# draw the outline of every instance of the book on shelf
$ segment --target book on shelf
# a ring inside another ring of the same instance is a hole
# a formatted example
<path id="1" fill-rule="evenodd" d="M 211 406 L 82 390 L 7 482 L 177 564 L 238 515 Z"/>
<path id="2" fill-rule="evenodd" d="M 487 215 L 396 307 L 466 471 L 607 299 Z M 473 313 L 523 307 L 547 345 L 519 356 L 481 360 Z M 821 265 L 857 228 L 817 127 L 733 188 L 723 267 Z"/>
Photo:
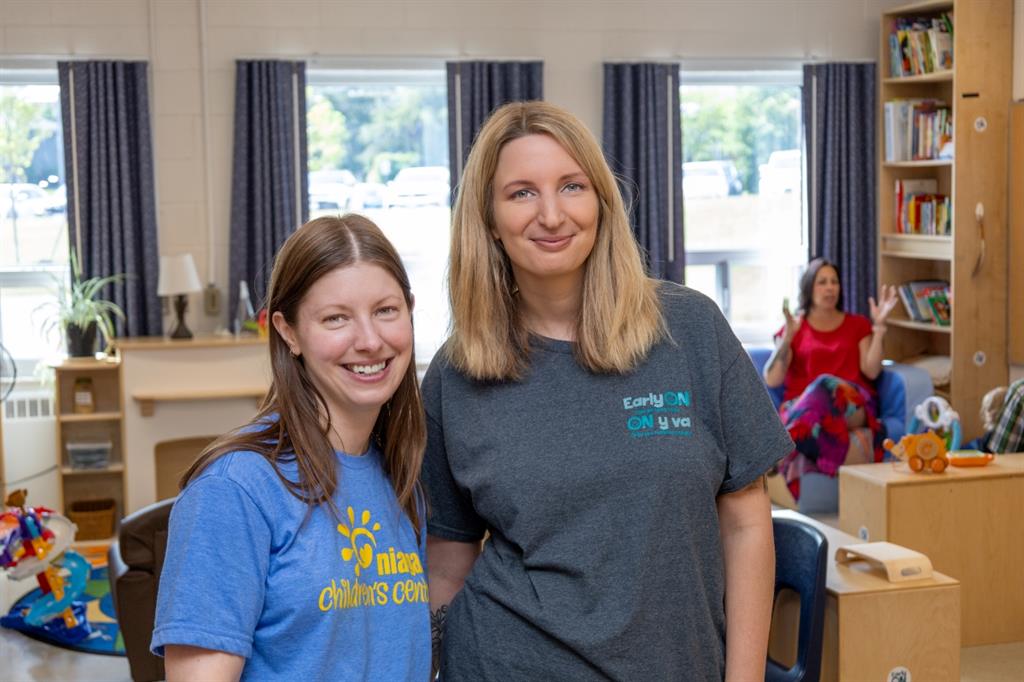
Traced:
<path id="1" fill-rule="evenodd" d="M 910 321 L 949 327 L 951 319 L 950 308 L 951 297 L 949 283 L 943 280 L 914 280 L 903 284 L 897 287 L 897 291 Z"/>
<path id="2" fill-rule="evenodd" d="M 885 162 L 951 159 L 953 155 L 953 137 L 952 110 L 944 102 L 930 99 L 896 99 L 883 103 L 883 121 L 885 140 Z"/>
<path id="3" fill-rule="evenodd" d="M 951 201 L 949 196 L 938 193 L 938 184 L 936 179 L 896 179 L 894 200 L 895 214 L 895 232 L 902 234 L 914 234 L 947 236 L 951 234 Z"/>
<path id="4" fill-rule="evenodd" d="M 952 12 L 944 12 L 937 16 L 899 17 L 894 20 L 889 36 L 890 64 L 890 77 L 906 77 L 953 69 L 953 25 Z"/>

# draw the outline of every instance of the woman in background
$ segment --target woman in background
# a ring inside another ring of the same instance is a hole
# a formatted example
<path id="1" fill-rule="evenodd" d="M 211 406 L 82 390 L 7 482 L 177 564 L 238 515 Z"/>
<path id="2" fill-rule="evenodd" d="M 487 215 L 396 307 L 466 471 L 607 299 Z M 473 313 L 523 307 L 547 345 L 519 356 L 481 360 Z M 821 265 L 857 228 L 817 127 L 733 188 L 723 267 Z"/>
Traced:
<path id="1" fill-rule="evenodd" d="M 412 355 L 412 295 L 406 273 L 392 245 L 373 223 L 358 215 L 313 219 L 289 237 L 276 258 L 268 294 L 270 359 L 273 381 L 266 399 L 251 423 L 215 441 L 183 477 L 183 489 L 172 510 L 166 560 L 162 569 L 152 649 L 166 658 L 167 680 L 250 679 L 427 680 L 430 669 L 423 507 L 416 483 L 426 434 Z"/>
<path id="2" fill-rule="evenodd" d="M 715 304 L 695 290 L 647 278 L 617 184 L 593 135 L 573 115 L 548 103 L 511 103 L 496 110 L 479 133 L 467 161 L 453 215 L 449 287 L 454 329 L 423 379 L 429 435 L 423 477 L 431 505 L 427 539 L 434 638 L 443 637 L 440 671 L 444 680 L 763 679 L 773 591 L 773 532 L 763 475 L 792 447 L 755 370 Z"/>
<path id="3" fill-rule="evenodd" d="M 838 268 L 821 257 L 810 262 L 800 280 L 799 311 L 795 317 L 784 303 L 785 326 L 776 334 L 776 349 L 764 368 L 765 383 L 770 387 L 784 386 L 783 403 L 780 407 L 780 415 L 797 447 L 780 464 L 780 469 L 795 500 L 800 496 L 800 479 L 806 472 L 818 472 L 834 476 L 845 461 L 851 442 L 850 431 L 866 426 L 871 431 L 872 441 L 868 447 L 874 461 L 882 461 L 881 443 L 885 436 L 879 419 L 874 381 L 881 372 L 886 321 L 897 300 L 894 286 L 882 286 L 878 303 L 869 297 L 871 319 L 842 311 L 842 295 Z"/>

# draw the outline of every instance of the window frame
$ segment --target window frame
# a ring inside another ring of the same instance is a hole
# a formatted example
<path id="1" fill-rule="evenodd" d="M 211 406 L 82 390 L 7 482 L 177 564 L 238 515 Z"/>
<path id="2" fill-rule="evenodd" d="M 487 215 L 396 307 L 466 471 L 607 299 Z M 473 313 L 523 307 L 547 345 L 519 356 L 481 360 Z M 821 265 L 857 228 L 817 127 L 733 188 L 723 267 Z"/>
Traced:
<path id="1" fill-rule="evenodd" d="M 59 85 L 58 68 L 57 61 L 48 59 L 12 59 L 2 58 L 0 62 L 0 86 Z M 70 285 L 70 267 L 68 263 L 61 264 L 25 266 L 15 269 L 0 267 L 0 294 L 4 290 L 38 288 L 53 288 L 55 278 L 66 287 Z M 37 365 L 46 360 L 46 355 L 31 358 L 13 357 L 19 378 L 19 383 L 24 380 L 30 381 Z M 4 319 L 0 314 L 0 341 L 3 337 Z M 70 226 L 65 223 L 65 229 L 70 230 Z"/>
<path id="2" fill-rule="evenodd" d="M 680 67 L 680 88 L 688 86 L 773 86 L 803 88 L 803 62 L 783 60 L 710 60 L 688 59 L 682 61 Z M 732 322 L 732 265 L 766 265 L 779 263 L 778 251 L 762 249 L 741 249 L 696 251 L 686 248 L 686 266 L 715 266 L 716 297 L 725 316 L 741 341 L 752 343 L 763 342 L 762 329 L 749 325 L 737 325 Z M 809 244 L 809 232 L 806 163 L 806 134 L 801 134 L 800 144 L 801 156 L 801 223 L 798 243 L 805 253 L 793 256 L 791 265 L 800 266 L 806 263 Z M 685 147 L 685 130 L 682 141 Z"/>

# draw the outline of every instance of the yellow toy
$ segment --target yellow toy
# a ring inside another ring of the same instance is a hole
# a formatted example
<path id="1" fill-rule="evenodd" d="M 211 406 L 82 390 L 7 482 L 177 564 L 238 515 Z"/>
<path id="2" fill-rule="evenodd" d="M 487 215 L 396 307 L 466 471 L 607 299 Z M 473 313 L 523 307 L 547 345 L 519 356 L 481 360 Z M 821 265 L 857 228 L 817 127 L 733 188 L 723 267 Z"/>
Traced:
<path id="1" fill-rule="evenodd" d="M 908 434 L 902 437 L 898 443 L 894 443 L 891 439 L 886 439 L 883 443 L 884 447 L 896 457 L 901 460 L 907 462 L 911 470 L 916 473 L 922 472 L 926 468 L 935 473 L 943 473 L 949 463 L 946 457 L 946 442 L 931 430 L 918 434 Z"/>

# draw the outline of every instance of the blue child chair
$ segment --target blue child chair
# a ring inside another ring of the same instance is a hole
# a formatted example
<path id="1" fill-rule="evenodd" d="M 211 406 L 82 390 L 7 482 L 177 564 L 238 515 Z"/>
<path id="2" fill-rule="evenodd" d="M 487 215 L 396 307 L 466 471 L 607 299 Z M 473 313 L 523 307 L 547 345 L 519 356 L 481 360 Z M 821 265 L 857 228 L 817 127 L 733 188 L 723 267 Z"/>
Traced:
<path id="1" fill-rule="evenodd" d="M 820 676 L 826 594 L 825 583 L 826 579 L 828 546 L 827 539 L 819 530 L 807 524 L 791 519 L 773 518 L 773 524 L 776 560 L 775 575 L 775 599 L 783 588 L 791 589 L 799 596 L 800 602 L 796 662 L 788 670 L 769 656 L 766 667 L 765 682 L 817 682 Z"/>

